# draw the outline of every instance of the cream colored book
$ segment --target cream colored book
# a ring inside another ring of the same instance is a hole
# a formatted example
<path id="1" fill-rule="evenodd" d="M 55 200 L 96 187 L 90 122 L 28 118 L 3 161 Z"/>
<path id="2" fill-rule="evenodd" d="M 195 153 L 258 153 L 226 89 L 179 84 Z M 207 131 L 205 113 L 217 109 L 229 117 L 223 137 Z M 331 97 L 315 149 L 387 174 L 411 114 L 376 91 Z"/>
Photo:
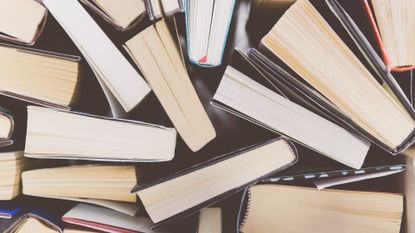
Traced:
<path id="1" fill-rule="evenodd" d="M 51 196 L 60 197 L 87 198 L 129 202 L 136 202 L 136 196 L 130 193 L 131 189 L 137 184 L 137 179 L 135 166 L 127 165 L 84 165 L 82 166 L 76 166 L 49 168 L 26 171 L 22 173 L 22 178 L 23 194 L 32 196 L 49 197 Z"/>
<path id="2" fill-rule="evenodd" d="M 0 44 L 0 58 L 2 62 L 0 64 L 0 94 L 42 105 L 66 109 L 76 104 L 78 94 L 77 88 L 82 78 L 82 70 L 80 66 L 80 58 L 75 56 L 68 55 L 22 47 Z"/>
<path id="3" fill-rule="evenodd" d="M 29 217 L 28 218 L 22 221 L 17 228 L 18 229 L 14 229 L 13 233 L 31 233 L 35 232 L 48 233 L 60 233 L 60 231 L 47 225 L 45 222 L 43 222 L 37 218 Z"/>
<path id="4" fill-rule="evenodd" d="M 10 200 L 17 196 L 21 193 L 21 182 L 20 180 L 21 176 L 21 172 L 27 168 L 27 159 L 25 159 L 23 155 L 23 151 L 12 151 L 8 152 L 1 152 L 0 155 L 0 200 Z"/>
<path id="5" fill-rule="evenodd" d="M 4 34 L 0 36 L 0 38 L 18 42 L 26 44 L 33 44 L 37 38 L 39 36 L 46 21 L 47 14 L 47 10 L 38 1 L 30 0 L 0 0 L 0 33 Z"/>
<path id="6" fill-rule="evenodd" d="M 154 162 L 169 161 L 173 159 L 175 152 L 176 140 L 177 132 L 173 129 L 136 121 L 115 119 L 79 113 L 58 110 L 33 106 L 28 106 L 28 112 L 27 131 L 25 149 L 25 156 L 36 158 L 89 160 L 108 161 L 131 162 Z"/>
<path id="7" fill-rule="evenodd" d="M 285 139 L 276 139 L 237 151 L 195 166 L 176 175 L 162 179 L 146 186 L 136 186 L 133 190 L 138 196 L 151 219 L 154 223 L 159 225 L 190 214 L 217 201 L 218 197 L 223 198 L 236 192 L 236 190 L 241 189 L 259 180 L 291 165 L 297 158 L 296 149 L 290 142 Z"/>
<path id="8" fill-rule="evenodd" d="M 209 207 L 202 209 L 199 214 L 198 227 L 197 233 L 221 233 L 222 231 L 222 212 L 221 208 L 215 207 Z"/>
<path id="9" fill-rule="evenodd" d="M 132 38 L 125 44 L 125 48 L 131 56 L 140 69 L 156 95 L 167 114 L 173 123 L 178 132 L 191 150 L 195 151 L 199 150 L 216 136 L 215 130 L 194 88 L 184 65 L 177 47 L 169 30 L 164 20 L 156 22 L 155 26 L 149 27 Z"/>
<path id="10" fill-rule="evenodd" d="M 364 55 L 360 60 L 353 52 L 344 41 L 328 23 L 319 11 L 324 9 L 316 8 L 309 0 L 298 0 L 288 9 L 271 30 L 261 41 L 262 45 L 278 57 L 306 82 L 330 101 L 351 121 L 373 141 L 380 146 L 394 154 L 407 148 L 414 140 L 413 134 L 415 127 L 414 112 L 407 99 L 393 78 L 358 28 L 347 14 L 335 0 L 327 0 L 327 8 L 332 9 L 332 13 L 339 20 L 338 25 L 344 27 L 353 39 L 351 43 L 359 47 Z M 364 62 L 369 62 L 368 66 L 364 66 Z"/>
<path id="11" fill-rule="evenodd" d="M 383 45 L 382 48 L 387 56 L 389 64 L 394 67 L 410 66 L 414 67 L 415 63 L 415 13 L 413 9 L 415 9 L 415 0 L 369 0 L 372 6 Z"/>
<path id="12" fill-rule="evenodd" d="M 287 233 L 311 232 L 326 233 L 374 232 L 379 233 L 399 233 L 403 209 L 403 198 L 401 194 L 397 194 L 374 192 L 369 192 L 338 190 L 331 190 L 321 191 L 311 188 L 306 188 L 294 186 L 272 185 L 258 185 L 249 189 L 248 193 L 245 197 L 248 204 L 246 211 L 241 210 L 239 223 L 243 223 L 239 230 L 244 233 L 274 233 L 275 231 Z"/>
<path id="13" fill-rule="evenodd" d="M 142 15 L 146 13 L 145 5 L 143 0 L 124 0 L 120 1 L 106 0 L 84 0 L 86 1 L 90 1 L 94 3 L 110 18 L 113 23 L 117 25 L 122 29 L 126 29 L 132 26 Z"/>

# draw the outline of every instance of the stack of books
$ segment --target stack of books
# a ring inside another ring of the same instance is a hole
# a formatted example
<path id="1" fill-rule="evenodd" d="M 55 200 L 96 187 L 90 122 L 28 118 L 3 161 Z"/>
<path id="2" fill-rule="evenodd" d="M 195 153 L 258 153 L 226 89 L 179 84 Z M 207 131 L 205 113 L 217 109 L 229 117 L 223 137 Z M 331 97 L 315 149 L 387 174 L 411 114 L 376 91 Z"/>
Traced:
<path id="1" fill-rule="evenodd" d="M 44 232 L 49 233 L 115 233 L 192 232 L 205 233 L 238 232 L 251 233 L 342 232 L 415 233 L 415 145 L 415 90 L 415 0 L 151 0 L 2 0 L 0 4 L 0 231 L 14 233 Z"/>

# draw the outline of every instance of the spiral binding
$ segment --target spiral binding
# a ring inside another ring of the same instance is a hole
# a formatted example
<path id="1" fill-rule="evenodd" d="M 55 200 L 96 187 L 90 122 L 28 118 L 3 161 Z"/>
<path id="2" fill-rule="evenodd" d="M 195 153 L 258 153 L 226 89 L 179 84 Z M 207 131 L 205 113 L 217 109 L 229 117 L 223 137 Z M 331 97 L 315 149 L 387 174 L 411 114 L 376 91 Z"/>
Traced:
<path id="1" fill-rule="evenodd" d="M 237 231 L 239 232 L 243 232 L 241 231 L 247 220 L 249 210 L 250 212 L 251 198 L 251 191 L 249 186 L 245 191 L 243 195 L 244 197 L 243 201 L 242 201 L 240 206 L 240 210 L 238 214 L 238 222 L 239 226 L 236 227 L 238 228 Z M 244 211 L 242 212 L 244 204 L 244 200 L 246 200 L 246 206 Z M 241 214 L 244 214 L 243 215 L 241 220 Z"/>

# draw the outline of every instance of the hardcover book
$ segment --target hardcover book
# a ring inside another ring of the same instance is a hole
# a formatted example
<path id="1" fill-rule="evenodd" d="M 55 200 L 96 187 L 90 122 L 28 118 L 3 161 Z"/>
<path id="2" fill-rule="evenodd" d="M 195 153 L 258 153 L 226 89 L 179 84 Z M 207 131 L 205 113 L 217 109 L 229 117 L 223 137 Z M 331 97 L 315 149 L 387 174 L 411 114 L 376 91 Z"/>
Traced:
<path id="1" fill-rule="evenodd" d="M 248 189 L 245 193 L 239 216 L 240 232 L 247 233 L 259 232 L 264 233 L 272 233 L 276 230 L 287 233 L 302 232 L 338 233 L 359 232 L 399 233 L 403 209 L 403 198 L 401 194 L 338 190 L 333 190 L 319 191 L 314 189 L 294 186 L 274 185 L 257 185 Z"/>
<path id="2" fill-rule="evenodd" d="M 363 163 L 370 146 L 370 143 L 329 120 L 314 113 L 292 101 L 279 91 L 279 87 L 275 86 L 270 89 L 260 84 L 231 66 L 228 66 L 216 92 L 213 98 L 212 104 L 222 109 L 232 113 L 267 129 L 285 135 L 298 142 L 330 158 L 354 168 L 360 168 Z M 250 67 L 250 76 L 265 80 L 257 70 L 246 59 L 242 53 L 238 53 L 243 58 L 240 66 L 246 68 Z"/>
<path id="3" fill-rule="evenodd" d="M 25 148 L 25 156 L 35 158 L 64 159 L 135 162 L 156 162 L 172 160 L 174 156 L 176 143 L 176 131 L 173 129 L 136 121 L 115 119 L 80 113 L 59 110 L 33 106 L 28 106 L 28 113 L 27 132 Z"/>
<path id="4" fill-rule="evenodd" d="M 69 36 L 85 58 L 95 74 L 106 96 L 111 108 L 114 117 L 120 117 L 123 113 L 131 111 L 151 90 L 147 84 L 104 32 L 82 6 L 80 2 L 72 0 L 42 0 L 44 4 Z"/>
<path id="5" fill-rule="evenodd" d="M 340 122 L 347 127 L 357 131 L 366 138 L 392 154 L 396 154 L 404 150 L 412 144 L 415 139 L 414 135 L 415 123 L 414 119 L 415 113 L 410 103 L 386 67 L 353 21 L 336 0 L 317 1 L 299 0 L 291 6 L 270 31 L 261 41 L 262 45 L 276 60 L 280 59 L 288 67 L 289 71 L 298 76 L 299 81 L 312 90 L 306 92 L 309 97 L 325 107 Z M 309 39 L 299 41 L 286 39 L 288 34 L 290 38 L 301 38 L 306 37 Z M 303 20 L 301 15 L 307 15 L 311 20 Z M 327 61 L 332 61 L 331 65 L 327 66 Z"/>
<path id="6" fill-rule="evenodd" d="M 29 45 L 33 45 L 40 35 L 45 25 L 48 13 L 44 6 L 38 1 L 32 0 L 2 0 L 0 3 L 0 39 L 6 40 L 12 42 Z"/>

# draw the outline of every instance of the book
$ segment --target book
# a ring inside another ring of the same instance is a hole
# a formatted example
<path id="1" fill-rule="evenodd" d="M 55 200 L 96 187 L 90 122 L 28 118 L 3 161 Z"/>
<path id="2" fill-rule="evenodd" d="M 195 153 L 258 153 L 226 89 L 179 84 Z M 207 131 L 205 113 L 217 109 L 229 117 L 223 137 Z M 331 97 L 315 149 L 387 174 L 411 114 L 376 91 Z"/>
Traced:
<path id="1" fill-rule="evenodd" d="M 355 176 L 347 177 L 343 177 L 331 178 L 324 180 L 317 180 L 313 182 L 317 189 L 320 190 L 340 185 L 352 183 L 357 182 L 374 179 L 380 178 L 382 177 L 394 175 L 403 171 L 402 169 L 398 169 L 394 170 L 391 170 L 387 171 L 379 172 L 364 174 L 359 174 L 359 172 L 365 172 L 364 170 L 362 171 L 356 171 L 358 172 Z"/>
<path id="2" fill-rule="evenodd" d="M 333 0 L 318 3 L 305 0 L 300 0 L 293 4 L 278 21 L 273 28 L 261 41 L 263 47 L 281 60 L 306 83 L 317 91 L 332 105 L 331 109 L 337 114 L 342 116 L 344 122 L 349 122 L 349 125 L 374 143 L 388 151 L 392 154 L 396 154 L 410 146 L 414 140 L 414 111 L 404 94 L 373 49 L 356 25 L 337 1 Z M 306 41 L 286 40 L 287 35 L 291 38 L 310 38 Z M 314 20 L 302 20 L 301 15 L 306 15 Z M 327 18 L 331 19 L 329 25 Z M 327 61 L 331 62 L 328 67 Z"/>
<path id="3" fill-rule="evenodd" d="M 130 216 L 123 214 L 104 208 L 91 205 L 83 204 L 78 204 L 63 215 L 62 220 L 67 223 L 105 232 L 114 233 L 114 232 L 127 233 L 147 233 L 154 232 L 149 229 L 151 225 L 151 220 L 147 218 L 139 216 Z"/>
<path id="4" fill-rule="evenodd" d="M 316 189 L 292 186 L 273 185 L 257 185 L 249 189 L 244 196 L 244 202 L 246 203 L 239 214 L 240 231 L 246 233 L 256 232 L 267 233 L 273 232 L 277 229 L 282 232 L 288 233 L 295 232 L 314 232 L 327 233 L 338 232 L 338 233 L 357 232 L 399 233 L 403 208 L 403 198 L 401 194 L 338 190 L 317 191 Z"/>
<path id="5" fill-rule="evenodd" d="M 7 233 L 30 233 L 28 232 L 62 233 L 64 224 L 60 218 L 72 205 L 69 203 L 52 201 L 54 202 L 45 202 L 45 200 L 39 199 L 27 199 L 28 202 L 24 201 L 24 211 L 21 211 L 20 215 L 17 219 L 13 219 L 10 225 L 4 232 Z M 53 208 L 48 207 L 53 205 Z"/>
<path id="6" fill-rule="evenodd" d="M 42 197 L 65 197 L 84 198 L 110 200 L 115 201 L 132 202 L 136 202 L 136 195 L 129 193 L 137 182 L 135 166 L 129 165 L 124 166 L 120 165 L 82 165 L 80 166 L 58 167 L 32 170 L 23 172 L 22 177 L 23 194 L 28 195 Z"/>
<path id="7" fill-rule="evenodd" d="M 46 168 L 27 171 L 22 173 L 22 192 L 26 195 L 42 197 L 67 197 L 97 199 L 117 201 L 132 202 L 136 202 L 136 195 L 129 193 L 137 182 L 135 166 L 109 165 L 81 165 L 77 166 Z"/>
<path id="8" fill-rule="evenodd" d="M 122 31 L 126 31 L 132 28 L 142 21 L 146 16 L 146 8 L 144 0 L 125 0 L 121 3 L 117 3 L 113 1 L 109 0 L 82 0 L 82 4 L 83 3 L 107 21 L 118 29 Z"/>
<path id="9" fill-rule="evenodd" d="M 138 66 L 153 90 L 170 119 L 180 135 L 192 151 L 198 151 L 216 136 L 215 130 L 192 84 L 177 47 L 169 30 L 165 21 L 160 19 L 155 25 L 147 28 L 125 43 L 125 48 Z"/>
<path id="10" fill-rule="evenodd" d="M 27 161 L 23 155 L 23 151 L 4 151 L 0 153 L 0 200 L 10 200 L 16 197 L 21 193 L 21 189 L 20 182 L 21 173 L 27 166 Z"/>
<path id="11" fill-rule="evenodd" d="M 78 1 L 68 0 L 43 0 L 44 4 L 76 45 L 94 72 L 109 102 L 114 117 L 119 117 L 125 112 L 130 111 L 151 91 L 147 84 L 93 19 L 82 6 Z"/>
<path id="12" fill-rule="evenodd" d="M 37 39 L 40 35 L 46 22 L 47 16 L 47 10 L 38 1 L 28 0 L 3 0 L 0 4 L 0 39 L 23 44 L 33 45 Z"/>
<path id="13" fill-rule="evenodd" d="M 131 191 L 137 194 L 146 211 L 154 224 L 153 228 L 157 228 L 174 220 L 191 214 L 223 198 L 232 194 L 257 181 L 288 167 L 296 161 L 297 155 L 295 147 L 286 139 L 282 138 L 269 141 L 228 154 L 213 159 L 173 175 L 154 182 L 143 185 L 138 185 Z"/>
<path id="14" fill-rule="evenodd" d="M 52 226 L 48 225 L 40 219 L 32 217 L 28 217 L 28 218 L 21 222 L 17 228 L 13 230 L 13 232 L 18 233 L 29 233 L 33 232 L 52 233 L 60 233 L 61 231 L 60 229 L 56 229 Z"/>
<path id="15" fill-rule="evenodd" d="M 42 198 L 51 199 L 63 200 L 80 203 L 84 203 L 98 206 L 113 210 L 130 216 L 135 216 L 139 211 L 141 209 L 139 205 L 138 205 L 134 202 L 116 201 L 100 199 L 88 198 L 60 196 L 52 196 L 42 195 Z"/>
<path id="16" fill-rule="evenodd" d="M 406 164 L 406 169 L 403 176 L 402 183 L 405 202 L 405 212 L 404 217 L 403 232 L 409 233 L 415 231 L 415 222 L 413 221 L 415 214 L 415 202 L 414 198 L 415 192 L 415 148 L 411 147 L 403 153 L 405 158 Z"/>
<path id="17" fill-rule="evenodd" d="M 62 159 L 74 159 L 108 161 L 141 162 L 156 162 L 172 160 L 175 152 L 176 138 L 176 131 L 173 129 L 141 122 L 128 120 L 121 120 L 53 109 L 33 106 L 28 106 L 27 111 L 28 111 L 27 132 L 25 148 L 25 156 L 35 158 Z"/>
<path id="18" fill-rule="evenodd" d="M 0 94 L 36 104 L 63 109 L 69 109 L 71 105 L 75 105 L 77 100 L 77 88 L 82 79 L 82 69 L 80 65 L 80 57 L 18 46 L 11 45 L 0 43 L 0 56 L 3 60 L 0 64 Z"/>
<path id="19" fill-rule="evenodd" d="M 347 130 L 328 120 L 304 108 L 282 96 L 259 84 L 231 66 L 228 66 L 213 98 L 213 104 L 236 115 L 249 120 L 272 131 L 279 132 L 312 149 L 330 158 L 354 168 L 360 168 L 362 165 L 370 147 L 370 143 L 351 133 Z"/>
<path id="20" fill-rule="evenodd" d="M 411 70 L 415 68 L 415 47 L 413 42 L 415 39 L 415 13 L 411 10 L 415 8 L 415 1 L 411 0 L 407 1 L 403 0 L 394 1 L 382 0 L 368 1 L 370 0 L 362 0 L 368 17 L 372 24 L 374 34 L 378 45 L 380 49 L 382 58 L 385 63 L 392 71 L 401 72 Z"/>
<path id="21" fill-rule="evenodd" d="M 160 1 L 161 0 L 145 0 L 147 4 L 147 9 L 150 20 L 154 21 L 163 17 L 163 14 L 162 5 Z"/>
<path id="22" fill-rule="evenodd" d="M 195 64 L 201 66 L 213 67 L 221 65 L 224 51 L 229 30 L 232 19 L 235 2 L 235 0 L 189 0 L 185 2 L 185 10 L 187 41 L 187 50 L 190 61 Z"/>
<path id="23" fill-rule="evenodd" d="M 0 107 L 0 147 L 7 146 L 13 144 L 13 140 L 12 138 L 14 130 L 14 120 L 12 115 L 9 110 L 8 110 L 4 108 Z"/>
<path id="24" fill-rule="evenodd" d="M 399 173 L 405 171 L 406 167 L 405 160 L 401 157 L 403 156 L 395 157 L 380 153 L 383 151 L 371 151 L 368 155 L 362 167 L 358 169 L 348 167 L 330 159 L 321 156 L 316 152 L 302 148 L 298 148 L 300 154 L 302 155 L 296 164 L 274 176 L 264 179 L 261 183 L 289 184 L 308 183 L 318 181 L 324 181 L 333 180 L 339 178 L 343 179 L 346 182 L 355 182 L 357 178 L 366 178 L 361 175 L 377 175 L 382 176 L 391 175 L 388 173 Z"/>
<path id="25" fill-rule="evenodd" d="M 197 233 L 221 233 L 222 231 L 222 213 L 221 208 L 215 207 L 209 207 L 202 209 L 199 214 L 198 227 Z"/>
<path id="26" fill-rule="evenodd" d="M 160 0 L 161 2 L 162 8 L 163 6 L 163 11 L 166 16 L 170 16 L 180 11 L 180 7 L 179 2 L 181 0 Z"/>

